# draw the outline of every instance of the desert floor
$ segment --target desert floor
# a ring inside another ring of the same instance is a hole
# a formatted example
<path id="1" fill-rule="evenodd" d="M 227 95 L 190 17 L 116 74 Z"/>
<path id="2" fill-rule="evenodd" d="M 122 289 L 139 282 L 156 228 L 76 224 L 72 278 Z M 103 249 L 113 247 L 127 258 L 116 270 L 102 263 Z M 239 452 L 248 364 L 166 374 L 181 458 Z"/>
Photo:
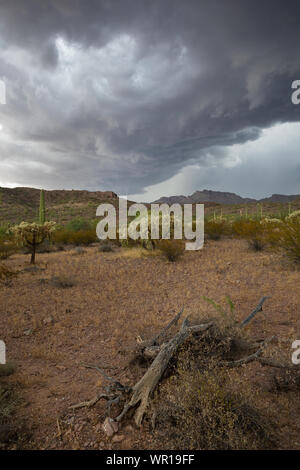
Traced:
<path id="1" fill-rule="evenodd" d="M 16 372 L 9 377 L 0 379 L 15 386 L 21 398 L 14 419 L 29 434 L 24 442 L 14 445 L 28 448 L 51 449 L 135 449 L 160 447 L 156 436 L 146 424 L 139 430 L 126 421 L 119 432 L 121 442 L 114 442 L 103 433 L 102 426 L 106 413 L 104 400 L 92 407 L 70 411 L 69 406 L 94 397 L 107 383 L 96 370 L 87 368 L 82 364 L 95 364 L 104 369 L 106 373 L 125 384 L 133 385 L 143 373 L 142 369 L 129 366 L 130 355 L 139 336 L 143 339 L 151 338 L 184 306 L 184 312 L 194 322 L 210 317 L 214 318 L 219 314 L 202 296 L 208 297 L 225 306 L 224 298 L 228 294 L 235 306 L 236 320 L 241 320 L 249 314 L 264 294 L 272 297 L 265 302 L 264 308 L 248 326 L 247 335 L 262 339 L 276 334 L 277 341 L 270 346 L 270 354 L 282 362 L 291 363 L 292 342 L 300 337 L 300 271 L 285 263 L 277 253 L 250 251 L 244 241 L 226 240 L 206 242 L 204 249 L 198 252 L 186 252 L 179 261 L 172 263 L 159 256 L 142 256 L 139 249 L 116 249 L 111 253 L 100 253 L 95 246 L 87 248 L 81 255 L 74 250 L 37 255 L 37 269 L 31 270 L 28 255 L 16 254 L 6 261 L 5 265 L 19 273 L 16 277 L 0 284 L 0 336 L 6 343 L 8 360 L 16 362 Z M 251 392 L 256 393 L 258 405 L 272 414 L 276 420 L 282 448 L 300 448 L 300 391 L 274 392 L 271 386 L 273 369 L 253 362 L 245 368 L 240 368 L 239 375 Z M 57 283 L 50 280 L 54 277 L 58 279 Z"/>

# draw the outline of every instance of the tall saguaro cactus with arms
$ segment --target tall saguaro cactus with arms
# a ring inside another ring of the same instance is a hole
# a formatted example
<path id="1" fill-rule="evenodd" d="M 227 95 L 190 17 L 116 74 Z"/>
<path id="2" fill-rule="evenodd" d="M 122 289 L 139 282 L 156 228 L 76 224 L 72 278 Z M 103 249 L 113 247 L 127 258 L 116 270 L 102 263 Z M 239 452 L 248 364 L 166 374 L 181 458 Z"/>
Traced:
<path id="1" fill-rule="evenodd" d="M 45 190 L 41 189 L 40 194 L 40 199 L 39 216 L 39 222 L 40 224 L 44 224 L 45 222 L 45 198 L 44 191 Z"/>

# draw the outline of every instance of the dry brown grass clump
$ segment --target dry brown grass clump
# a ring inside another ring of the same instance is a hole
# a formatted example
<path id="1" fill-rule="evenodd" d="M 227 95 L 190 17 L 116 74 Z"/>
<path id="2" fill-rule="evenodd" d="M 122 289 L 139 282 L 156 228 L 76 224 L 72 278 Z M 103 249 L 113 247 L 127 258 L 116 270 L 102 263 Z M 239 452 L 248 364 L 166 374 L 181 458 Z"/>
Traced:
<path id="1" fill-rule="evenodd" d="M 211 450 L 262 449 L 276 446 L 274 439 L 269 436 L 275 435 L 273 424 L 268 417 L 256 408 L 252 392 L 245 390 L 245 386 L 242 381 L 232 378 L 230 374 L 231 369 L 226 366 L 226 361 L 234 361 L 249 355 L 253 353 L 253 346 L 244 336 L 239 328 L 231 323 L 221 321 L 204 335 L 190 339 L 181 349 L 178 355 L 174 360 L 170 371 L 172 375 L 162 384 L 159 395 L 155 401 L 157 417 L 157 437 L 164 440 L 163 447 L 177 449 L 207 449 Z"/>
<path id="2" fill-rule="evenodd" d="M 178 260 L 183 254 L 185 249 L 184 242 L 181 240 L 161 240 L 159 243 L 159 248 L 160 250 L 163 254 L 169 261 L 174 262 Z"/>
<path id="3" fill-rule="evenodd" d="M 15 276 L 16 276 L 17 273 L 8 268 L 4 265 L 3 264 L 1 265 L 0 263 L 0 280 L 6 280 L 11 278 Z"/>
<path id="4" fill-rule="evenodd" d="M 16 413 L 21 403 L 21 399 L 18 387 L 2 382 L 0 385 L 0 450 L 16 450 L 30 448 L 29 441 L 31 437 L 27 427 L 22 420 L 16 417 Z"/>
<path id="5" fill-rule="evenodd" d="M 12 414 L 13 413 L 18 400 L 17 401 L 16 395 L 11 388 L 2 384 L 0 386 L 0 426 L 7 422 L 7 420 Z"/>
<path id="6" fill-rule="evenodd" d="M 102 399 L 96 406 L 76 411 L 70 435 L 68 427 L 62 438 L 57 438 L 57 417 L 63 416 L 69 406 L 91 397 L 99 391 L 98 372 L 77 366 L 82 363 L 108 366 L 113 369 L 104 369 L 108 375 L 132 386 L 143 374 L 140 367 L 128 369 L 128 351 L 132 351 L 138 334 L 144 339 L 151 338 L 177 313 L 183 304 L 193 324 L 213 316 L 223 318 L 212 304 L 201 300 L 205 296 L 228 310 L 227 318 L 231 320 L 231 313 L 223 299 L 228 292 L 235 306 L 235 319 L 240 323 L 257 303 L 260 294 L 272 295 L 266 306 L 247 327 L 247 334 L 257 340 L 275 335 L 281 338 L 275 358 L 290 360 L 292 341 L 296 339 L 299 328 L 299 289 L 294 289 L 299 283 L 299 271 L 280 266 L 278 254 L 266 251 L 257 256 L 255 252 L 245 249 L 244 240 L 222 239 L 218 242 L 205 245 L 203 250 L 187 252 L 179 263 L 166 263 L 159 250 L 116 249 L 114 253 L 99 253 L 96 246 L 87 248 L 82 256 L 73 256 L 67 251 L 40 254 L 39 260 L 44 270 L 27 271 L 28 258 L 20 253 L 6 261 L 5 267 L 21 273 L 9 284 L 0 282 L 0 327 L 2 338 L 8 342 L 10 356 L 19 366 L 15 374 L 9 378 L 9 382 L 26 382 L 25 398 L 30 404 L 17 410 L 16 419 L 24 418 L 32 430 L 34 447 L 40 449 L 61 449 L 86 448 L 86 442 L 94 442 L 98 450 L 103 441 L 105 446 L 127 449 L 157 448 L 159 441 L 155 441 L 152 432 L 147 433 L 147 421 L 142 430 L 129 431 L 122 443 L 111 443 L 101 430 L 94 430 L 107 414 L 106 401 Z M 268 410 L 276 416 L 278 430 L 281 434 L 280 448 L 298 450 L 300 431 L 295 415 L 300 405 L 298 392 L 291 390 L 284 393 L 272 392 L 266 386 L 272 371 L 255 362 L 248 366 L 230 370 L 245 387 L 252 384 L 259 408 Z M 40 283 L 38 278 L 63 275 L 75 280 L 74 287 L 59 290 L 48 282 Z M 215 349 L 212 341 L 204 343 L 209 353 L 212 347 L 217 361 L 220 356 L 218 350 L 230 361 L 231 342 L 226 340 L 222 344 L 218 341 Z M 174 427 L 166 429 L 160 426 L 158 415 L 157 426 L 165 440 L 167 432 L 179 432 Z M 81 425 L 81 420 L 87 421 L 82 430 L 73 432 L 74 426 Z M 163 380 L 160 388 L 161 396 L 169 381 Z M 161 439 L 163 449 L 169 446 Z M 198 364 L 198 373 L 205 369 Z M 201 351 L 193 357 L 202 357 Z"/>
<path id="7" fill-rule="evenodd" d="M 163 444 L 166 448 L 181 449 L 207 449 L 211 450 L 264 449 L 270 446 L 269 430 L 270 427 L 260 413 L 239 390 L 233 388 L 229 382 L 224 371 L 214 369 L 205 371 L 185 370 L 186 364 L 182 363 L 178 375 L 170 378 L 167 386 L 164 387 L 164 397 L 160 396 L 157 419 L 158 424 L 163 430 L 164 437 L 158 432 L 160 439 L 166 440 Z"/>
<path id="8" fill-rule="evenodd" d="M 52 276 L 52 277 L 49 282 L 52 286 L 60 288 L 69 288 L 74 286 L 76 284 L 75 283 L 74 279 L 69 276 L 65 274 L 63 274 L 56 276 Z"/>
<path id="9" fill-rule="evenodd" d="M 0 260 L 5 260 L 9 258 L 10 256 L 18 251 L 18 249 L 17 245 L 10 241 L 6 241 L 4 242 L 0 242 Z"/>
<path id="10" fill-rule="evenodd" d="M 112 245 L 107 243 L 103 243 L 105 244 L 101 244 L 98 248 L 98 251 L 101 252 L 112 252 L 114 251 Z"/>

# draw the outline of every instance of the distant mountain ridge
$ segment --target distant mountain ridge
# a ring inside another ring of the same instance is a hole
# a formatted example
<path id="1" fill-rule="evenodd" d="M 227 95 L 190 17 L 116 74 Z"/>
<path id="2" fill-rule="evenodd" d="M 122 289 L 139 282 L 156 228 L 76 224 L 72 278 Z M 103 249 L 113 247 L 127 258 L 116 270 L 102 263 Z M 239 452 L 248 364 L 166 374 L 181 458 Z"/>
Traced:
<path id="1" fill-rule="evenodd" d="M 66 224 L 75 217 L 83 217 L 89 219 L 95 219 L 97 206 L 102 203 L 109 203 L 113 205 L 118 213 L 119 199 L 118 195 L 112 191 L 63 190 L 45 190 L 46 214 L 47 220 L 53 220 L 60 224 Z M 190 196 L 183 195 L 160 198 L 156 203 L 165 203 L 169 204 L 178 203 L 182 204 L 189 203 L 205 203 L 205 210 L 207 214 L 218 210 L 218 205 L 223 205 L 223 212 L 234 214 L 239 212 L 239 205 L 250 203 L 249 212 L 252 210 L 256 211 L 256 203 L 260 202 L 269 207 L 271 211 L 276 209 L 280 213 L 281 207 L 274 208 L 275 205 L 286 204 L 290 202 L 294 205 L 293 210 L 300 210 L 300 195 L 286 195 L 274 194 L 270 197 L 258 200 L 250 198 L 243 198 L 235 193 L 216 191 L 204 190 L 195 192 Z M 33 221 L 37 220 L 39 208 L 40 190 L 38 189 L 26 187 L 6 188 L 0 187 L 0 225 L 8 223 L 18 223 L 22 221 Z M 128 200 L 128 206 L 134 202 Z M 149 207 L 149 203 L 145 204 Z"/>
<path id="2" fill-rule="evenodd" d="M 192 195 L 188 196 L 179 195 L 179 196 L 162 197 L 153 203 L 165 203 L 170 204 L 177 203 L 181 204 L 194 203 L 200 203 L 211 202 L 219 204 L 227 204 L 231 205 L 236 204 L 265 202 L 268 203 L 272 202 L 277 203 L 284 203 L 291 202 L 297 199 L 300 199 L 300 194 L 296 195 L 286 195 L 274 194 L 269 197 L 261 199 L 248 198 L 244 198 L 234 193 L 218 191 L 208 190 L 205 189 L 201 191 L 195 191 Z"/>
<path id="3" fill-rule="evenodd" d="M 118 198 L 117 194 L 111 191 L 99 191 L 75 190 L 44 190 L 46 202 L 50 204 L 72 202 L 97 201 L 100 199 L 116 199 Z M 8 188 L 0 187 L 0 193 L 2 202 L 22 204 L 28 205 L 38 203 L 40 196 L 40 189 L 25 187 Z"/>

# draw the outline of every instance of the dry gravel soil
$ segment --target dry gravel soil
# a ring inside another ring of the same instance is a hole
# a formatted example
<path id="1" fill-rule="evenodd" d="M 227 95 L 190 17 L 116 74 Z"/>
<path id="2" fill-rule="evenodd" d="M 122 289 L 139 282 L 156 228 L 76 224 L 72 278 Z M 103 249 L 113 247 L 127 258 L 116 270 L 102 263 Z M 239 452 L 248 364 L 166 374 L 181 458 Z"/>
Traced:
<path id="1" fill-rule="evenodd" d="M 203 295 L 223 305 L 227 294 L 235 305 L 236 320 L 241 320 L 254 308 L 262 295 L 270 295 L 262 311 L 249 325 L 247 334 L 260 339 L 276 334 L 278 341 L 272 352 L 278 360 L 291 362 L 291 343 L 300 337 L 299 319 L 300 303 L 300 271 L 285 263 L 279 255 L 264 251 L 257 253 L 250 251 L 244 241 L 226 239 L 216 242 L 207 242 L 203 250 L 196 252 L 186 252 L 178 262 L 172 263 L 159 256 L 141 256 L 141 249 L 116 249 L 111 253 L 100 253 L 95 246 L 87 248 L 80 254 L 73 250 L 56 253 L 38 254 L 36 268 L 32 270 L 29 265 L 29 256 L 17 254 L 4 262 L 7 267 L 19 272 L 16 277 L 0 284 L 0 337 L 6 342 L 8 360 L 16 362 L 16 372 L 4 380 L 16 388 L 21 397 L 14 419 L 29 435 L 22 447 L 41 449 L 126 449 L 155 448 L 158 444 L 148 428 L 137 429 L 126 421 L 114 440 L 107 438 L 102 429 L 106 411 L 104 402 L 100 401 L 93 407 L 72 411 L 67 407 L 95 396 L 106 383 L 97 371 L 84 367 L 83 363 L 96 364 L 105 369 L 106 373 L 126 384 L 132 385 L 141 375 L 140 369 L 128 367 L 128 359 L 139 335 L 142 339 L 152 338 L 184 305 L 185 312 L 194 323 L 201 319 L 218 315 L 212 306 L 204 300 Z M 272 369 L 253 363 L 240 371 L 246 383 L 251 381 L 262 407 L 268 408 L 276 417 L 282 448 L 300 449 L 300 392 L 271 393 L 269 385 Z M 17 449 L 20 444 L 15 443 L 10 446 Z"/>

